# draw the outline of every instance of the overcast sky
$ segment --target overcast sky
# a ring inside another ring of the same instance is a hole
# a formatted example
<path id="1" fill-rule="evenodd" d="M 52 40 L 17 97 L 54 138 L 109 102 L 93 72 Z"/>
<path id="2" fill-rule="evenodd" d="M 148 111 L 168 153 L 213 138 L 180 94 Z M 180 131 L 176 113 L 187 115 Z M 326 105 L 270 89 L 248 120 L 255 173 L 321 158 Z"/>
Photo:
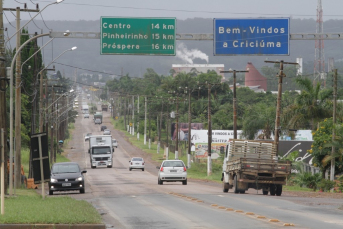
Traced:
<path id="1" fill-rule="evenodd" d="M 275 17 L 312 18 L 316 18 L 317 0 L 220 0 L 127 0 L 123 1 L 113 0 L 65 0 L 61 3 L 47 7 L 42 13 L 44 20 L 71 20 L 75 21 L 82 20 L 99 20 L 101 16 L 141 17 L 175 17 L 178 19 L 184 19 L 197 17 L 210 18 Z M 322 0 L 324 21 L 331 19 L 343 19 L 343 0 Z M 4 0 L 4 8 L 12 8 L 19 7 L 23 8 L 26 2 L 29 9 L 34 9 L 37 2 L 39 5 L 40 9 L 57 0 Z M 8 21 L 14 21 L 14 16 L 9 12 L 5 12 L 4 24 Z M 25 20 L 30 18 L 29 13 L 22 13 L 21 18 Z M 42 20 L 41 16 L 37 16 L 36 20 Z M 30 13 L 32 17 L 37 13 Z"/>

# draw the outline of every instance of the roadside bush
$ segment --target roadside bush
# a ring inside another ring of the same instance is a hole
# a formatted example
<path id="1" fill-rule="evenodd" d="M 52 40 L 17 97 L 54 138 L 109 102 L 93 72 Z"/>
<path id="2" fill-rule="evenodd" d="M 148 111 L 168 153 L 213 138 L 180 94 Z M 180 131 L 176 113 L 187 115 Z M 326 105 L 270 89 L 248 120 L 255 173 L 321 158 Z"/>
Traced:
<path id="1" fill-rule="evenodd" d="M 302 173 L 298 173 L 293 181 L 301 187 L 305 187 L 313 189 L 313 191 L 316 191 L 317 189 L 317 187 L 322 178 L 320 173 L 317 173 L 313 175 L 309 172 L 306 172 Z"/>
<path id="2" fill-rule="evenodd" d="M 335 187 L 336 182 L 334 181 L 329 180 L 325 179 L 323 179 L 319 182 L 318 187 L 318 188 L 325 192 L 329 191 Z"/>

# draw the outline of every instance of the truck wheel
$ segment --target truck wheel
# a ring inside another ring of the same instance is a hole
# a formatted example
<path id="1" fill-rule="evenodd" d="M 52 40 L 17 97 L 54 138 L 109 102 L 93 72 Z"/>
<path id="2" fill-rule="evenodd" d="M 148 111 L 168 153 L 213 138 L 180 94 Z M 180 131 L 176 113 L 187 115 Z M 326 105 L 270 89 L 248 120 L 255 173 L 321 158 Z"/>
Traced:
<path id="1" fill-rule="evenodd" d="M 264 191 L 266 190 L 263 190 L 263 195 L 268 195 L 268 190 Z"/>
<path id="2" fill-rule="evenodd" d="M 187 185 L 187 180 L 183 181 L 182 180 L 182 185 Z"/>
<path id="3" fill-rule="evenodd" d="M 245 190 L 239 192 L 242 194 L 245 194 Z"/>
<path id="4" fill-rule="evenodd" d="M 276 188 L 274 184 L 271 184 L 270 187 L 270 194 L 271 196 L 275 196 L 276 190 Z"/>
<path id="5" fill-rule="evenodd" d="M 96 168 L 96 166 L 91 166 L 92 169 Z"/>
<path id="6" fill-rule="evenodd" d="M 49 190 L 49 195 L 53 195 L 53 191 Z"/>
<path id="7" fill-rule="evenodd" d="M 112 168 L 112 165 L 108 166 L 106 167 L 108 168 Z"/>
<path id="8" fill-rule="evenodd" d="M 229 188 L 229 184 L 228 183 L 224 183 L 223 181 L 223 192 L 228 192 Z"/>
<path id="9" fill-rule="evenodd" d="M 233 189 L 235 194 L 239 193 L 239 191 L 237 185 L 238 181 L 237 180 L 237 175 L 235 175 L 233 185 Z"/>
<path id="10" fill-rule="evenodd" d="M 277 196 L 281 196 L 282 192 L 282 185 L 276 185 L 276 194 Z"/>

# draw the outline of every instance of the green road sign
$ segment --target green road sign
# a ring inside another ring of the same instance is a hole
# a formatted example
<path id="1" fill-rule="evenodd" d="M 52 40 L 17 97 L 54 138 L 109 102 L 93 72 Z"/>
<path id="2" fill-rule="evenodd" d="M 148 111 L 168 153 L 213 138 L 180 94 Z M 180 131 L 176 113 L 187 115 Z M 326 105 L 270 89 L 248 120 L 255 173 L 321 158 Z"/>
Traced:
<path id="1" fill-rule="evenodd" d="M 175 55 L 176 27 L 176 18 L 131 18 L 109 17 L 101 17 L 101 54 L 121 54 L 144 55 Z"/>

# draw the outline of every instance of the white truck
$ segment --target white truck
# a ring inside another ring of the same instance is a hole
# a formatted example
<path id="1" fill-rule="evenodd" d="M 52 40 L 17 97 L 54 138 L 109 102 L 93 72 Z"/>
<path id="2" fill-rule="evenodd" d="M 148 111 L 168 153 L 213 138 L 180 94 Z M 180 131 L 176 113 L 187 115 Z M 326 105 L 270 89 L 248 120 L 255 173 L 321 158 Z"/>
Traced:
<path id="1" fill-rule="evenodd" d="M 258 190 L 262 190 L 263 195 L 268 195 L 268 193 L 273 196 L 275 195 L 280 196 L 282 193 L 282 185 L 286 184 L 287 177 L 291 172 L 291 161 L 278 161 L 276 154 L 276 150 L 275 143 L 271 141 L 261 141 L 230 139 L 226 147 L 225 156 L 224 156 L 222 177 L 223 187 L 223 192 L 227 192 L 231 187 L 235 193 L 243 193 L 250 188 Z"/>
<path id="2" fill-rule="evenodd" d="M 113 155 L 114 149 L 112 145 L 112 136 L 110 135 L 93 135 L 89 137 L 89 146 L 88 153 L 90 154 L 90 158 L 91 168 L 102 167 L 107 166 L 105 167 L 112 168 L 113 164 Z"/>
<path id="3" fill-rule="evenodd" d="M 83 114 L 88 114 L 89 112 L 89 106 L 84 104 L 83 104 L 81 108 Z"/>

